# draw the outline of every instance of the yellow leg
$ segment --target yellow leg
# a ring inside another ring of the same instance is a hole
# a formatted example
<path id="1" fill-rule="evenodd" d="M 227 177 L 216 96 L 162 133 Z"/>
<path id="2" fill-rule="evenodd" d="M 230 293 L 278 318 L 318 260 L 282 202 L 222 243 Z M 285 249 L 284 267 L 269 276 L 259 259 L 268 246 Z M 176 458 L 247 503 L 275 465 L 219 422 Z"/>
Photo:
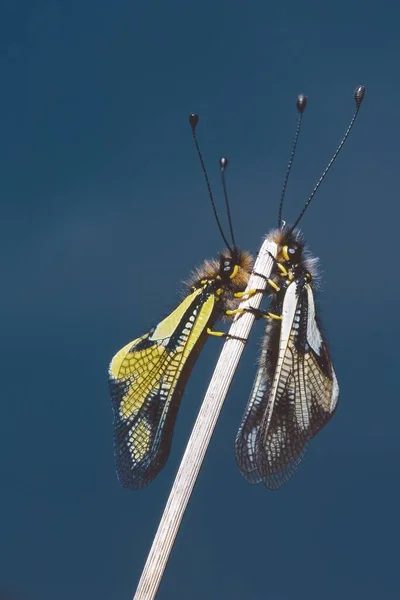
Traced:
<path id="1" fill-rule="evenodd" d="M 267 312 L 264 318 L 270 318 L 276 320 L 282 320 L 282 316 L 281 315 L 277 315 L 273 313 Z"/>
<path id="2" fill-rule="evenodd" d="M 243 292 L 236 292 L 234 295 L 235 298 L 239 298 L 240 299 L 244 297 L 250 298 L 251 297 L 257 293 L 265 293 L 265 290 L 257 289 L 250 289 L 250 290 Z M 271 279 L 267 279 L 267 283 L 278 292 L 280 291 L 280 287 L 272 280 Z"/>
<path id="3" fill-rule="evenodd" d="M 207 328 L 207 334 L 212 336 L 219 337 L 224 337 L 227 339 L 236 339 L 243 342 L 245 344 L 247 340 L 243 338 L 236 336 L 231 335 L 225 332 L 218 331 L 214 331 L 209 328 Z"/>
<path id="4" fill-rule="evenodd" d="M 224 332 L 218 331 L 214 331 L 209 328 L 207 328 L 207 334 L 210 335 L 217 337 L 225 337 L 227 334 Z"/>
<path id="5" fill-rule="evenodd" d="M 250 312 L 258 319 L 262 318 L 265 319 L 270 319 L 281 320 L 283 316 L 272 313 L 260 311 L 261 310 L 250 307 L 246 308 L 240 308 L 233 310 L 228 310 L 224 312 L 228 316 L 232 316 L 246 312 Z"/>
<path id="6" fill-rule="evenodd" d="M 273 288 L 278 292 L 280 291 L 280 288 L 279 287 L 273 280 L 269 279 L 267 281 L 269 285 Z"/>
<path id="7" fill-rule="evenodd" d="M 266 290 L 254 288 L 247 291 L 242 292 L 238 292 L 234 293 L 234 297 L 240 299 L 244 297 L 249 298 L 253 296 L 258 293 L 264 294 Z"/>
<path id="8" fill-rule="evenodd" d="M 281 272 L 283 276 L 287 276 L 288 274 L 288 272 L 286 268 L 281 263 L 277 262 L 276 263 L 277 266 Z"/>
<path id="9" fill-rule="evenodd" d="M 264 279 L 264 280 L 279 293 L 280 289 L 278 285 L 272 280 L 257 272 L 253 272 L 253 274 Z M 282 275 L 285 274 L 283 273 L 288 274 L 288 272 L 284 266 L 279 263 L 275 262 L 280 269 L 282 273 Z M 272 256 L 271 254 L 272 258 L 275 258 Z M 258 290 L 256 291 L 260 291 L 262 290 Z"/>
<path id="10" fill-rule="evenodd" d="M 261 290 L 254 289 L 250 289 L 250 290 L 243 292 L 238 292 L 234 293 L 234 297 L 239 299 L 244 297 L 248 297 L 249 298 L 257 293 L 261 293 Z"/>
<path id="11" fill-rule="evenodd" d="M 241 309 L 239 308 L 237 309 L 231 310 L 227 310 L 225 311 L 225 315 L 229 316 L 233 316 L 240 313 L 245 312 L 245 309 Z"/>
<path id="12" fill-rule="evenodd" d="M 255 319 L 263 318 L 267 318 L 263 312 L 261 310 L 250 307 L 246 308 L 240 308 L 233 310 L 228 310 L 224 313 L 228 316 L 233 316 L 237 314 L 241 314 L 247 312 L 251 313 L 257 318 Z"/>
<path id="13" fill-rule="evenodd" d="M 257 320 L 259 318 L 267 319 L 282 320 L 282 316 L 274 314 L 275 313 L 265 312 L 259 311 L 259 312 L 256 316 Z"/>

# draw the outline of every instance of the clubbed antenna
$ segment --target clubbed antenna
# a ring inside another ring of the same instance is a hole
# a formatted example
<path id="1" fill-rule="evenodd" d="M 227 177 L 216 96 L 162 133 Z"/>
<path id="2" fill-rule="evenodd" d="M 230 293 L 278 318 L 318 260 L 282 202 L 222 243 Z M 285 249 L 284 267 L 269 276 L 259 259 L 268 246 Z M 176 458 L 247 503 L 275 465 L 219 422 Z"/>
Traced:
<path id="1" fill-rule="evenodd" d="M 293 161 L 295 154 L 300 131 L 302 120 L 303 113 L 306 107 L 307 103 L 307 97 L 303 94 L 297 95 L 296 105 L 298 113 L 298 117 L 297 122 L 295 136 L 293 141 L 291 155 L 287 167 L 285 178 L 282 189 L 281 193 L 279 209 L 278 216 L 278 228 L 281 228 L 282 224 L 282 211 L 284 198 L 290 174 Z"/>
<path id="2" fill-rule="evenodd" d="M 232 254 L 234 252 L 228 242 L 223 231 L 216 208 L 212 192 L 204 162 L 197 138 L 196 133 L 196 127 L 199 121 L 199 115 L 192 113 L 189 116 L 189 122 L 192 130 L 192 134 L 195 145 L 201 165 L 207 187 L 211 203 L 216 221 L 220 232 L 225 244 Z"/>
<path id="3" fill-rule="evenodd" d="M 359 86 L 354 90 L 353 95 L 356 106 L 355 111 L 346 131 L 342 139 L 335 152 L 314 188 L 310 195 L 301 212 L 294 225 L 292 226 L 291 231 L 293 231 L 298 224 L 312 200 L 325 177 L 335 161 L 345 142 L 348 137 L 356 119 L 361 105 L 365 95 L 365 86 Z"/>

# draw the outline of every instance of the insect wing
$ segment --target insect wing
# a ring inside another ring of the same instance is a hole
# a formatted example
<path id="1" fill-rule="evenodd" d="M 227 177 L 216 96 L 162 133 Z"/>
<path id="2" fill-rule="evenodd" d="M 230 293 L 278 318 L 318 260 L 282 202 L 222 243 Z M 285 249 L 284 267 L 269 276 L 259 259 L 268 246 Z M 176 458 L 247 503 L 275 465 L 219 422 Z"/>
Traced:
<path id="1" fill-rule="evenodd" d="M 181 399 L 187 379 L 206 338 L 206 328 L 211 320 L 216 297 L 201 287 L 185 298 L 181 304 L 152 331 L 128 344 L 113 357 L 109 369 L 109 378 L 114 414 L 114 440 L 117 471 L 122 486 L 135 489 L 143 487 L 150 483 L 163 467 L 169 455 L 175 422 Z"/>
<path id="2" fill-rule="evenodd" d="M 279 349 L 274 378 L 268 396 L 267 409 L 263 417 L 256 444 L 256 455 L 257 465 L 264 484 L 271 489 L 276 489 L 289 479 L 296 469 L 304 454 L 307 442 L 323 427 L 333 414 L 337 405 L 339 390 L 337 381 L 326 346 L 316 320 L 314 297 L 311 286 L 294 281 L 288 288 L 285 294 L 283 305 Z"/>
<path id="3" fill-rule="evenodd" d="M 267 389 L 267 381 L 265 365 L 266 356 L 264 347 L 261 352 L 260 363 L 247 406 L 244 413 L 235 442 L 235 455 L 238 467 L 244 477 L 251 483 L 259 483 L 262 479 L 259 473 L 256 461 L 256 443 L 263 415 L 266 409 L 265 405 L 268 400 Z"/>

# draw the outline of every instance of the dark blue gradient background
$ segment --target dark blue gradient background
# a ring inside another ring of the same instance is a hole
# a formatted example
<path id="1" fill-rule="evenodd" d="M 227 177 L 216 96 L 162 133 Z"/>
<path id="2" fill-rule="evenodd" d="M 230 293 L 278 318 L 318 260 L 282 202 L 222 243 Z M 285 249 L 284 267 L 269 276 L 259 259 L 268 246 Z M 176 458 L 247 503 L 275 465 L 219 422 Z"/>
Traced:
<path id="1" fill-rule="evenodd" d="M 255 327 L 221 416 L 159 592 L 159 600 L 279 600 L 398 599 L 399 478 L 399 279 L 398 274 L 399 188 L 398 115 L 400 40 L 400 9 L 397 2 L 319 2 L 157 1 L 15 0 L 3 6 L 0 22 L 0 161 L 1 385 L 0 418 L 0 587 L 8 600 L 131 600 L 190 431 L 221 347 L 221 340 L 210 340 L 193 373 L 180 411 L 170 461 L 155 482 L 140 494 L 122 490 L 115 476 L 112 445 L 112 421 L 106 378 L 108 362 L 117 349 L 149 328 L 177 304 L 181 283 L 193 267 L 222 247 L 191 138 L 186 114 L 195 110 L 202 116 L 198 131 L 216 193 L 221 202 L 217 160 L 222 153 L 230 157 L 229 188 L 239 244 L 255 253 L 265 233 L 276 224 L 278 200 L 296 120 L 295 97 L 300 91 L 310 97 L 284 212 L 287 221 L 295 218 L 343 134 L 353 110 L 352 90 L 363 83 L 368 91 L 354 133 L 301 224 L 313 252 L 320 257 L 323 276 L 321 311 L 341 389 L 341 401 L 335 418 L 311 444 L 306 459 L 291 482 L 275 493 L 247 484 L 235 467 L 233 442 L 253 379 L 262 324 Z"/>

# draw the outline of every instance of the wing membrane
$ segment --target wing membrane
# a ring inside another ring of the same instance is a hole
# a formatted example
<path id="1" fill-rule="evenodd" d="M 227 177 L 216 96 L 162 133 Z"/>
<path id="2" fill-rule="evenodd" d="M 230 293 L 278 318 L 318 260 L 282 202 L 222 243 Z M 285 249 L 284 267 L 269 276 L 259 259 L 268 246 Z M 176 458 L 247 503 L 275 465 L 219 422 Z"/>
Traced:
<path id="1" fill-rule="evenodd" d="M 250 396 L 235 442 L 235 455 L 238 467 L 244 477 L 251 483 L 258 483 L 262 480 L 257 466 L 256 455 L 256 442 L 265 408 L 268 387 L 266 370 L 265 366 L 266 362 L 266 348 L 264 343 L 260 357 L 259 366 Z"/>
<path id="2" fill-rule="evenodd" d="M 274 379 L 269 393 L 267 409 L 261 422 L 256 450 L 258 469 L 265 485 L 272 489 L 278 488 L 291 477 L 303 457 L 307 443 L 323 426 L 332 416 L 337 404 L 338 396 L 338 386 L 326 346 L 316 321 L 314 300 L 311 286 L 307 284 L 301 287 L 294 282 L 287 289 L 283 305 L 279 352 Z"/>
<path id="3" fill-rule="evenodd" d="M 128 344 L 114 356 L 109 369 L 109 379 L 114 411 L 114 443 L 118 476 L 123 486 L 137 489 L 150 483 L 163 467 L 169 455 L 173 431 L 185 384 L 200 350 L 206 338 L 206 328 L 212 317 L 215 300 L 215 296 L 201 287 L 185 298 L 177 308 L 152 331 Z"/>
<path id="4" fill-rule="evenodd" d="M 314 300 L 311 285 L 292 282 L 286 291 L 283 303 L 281 325 L 276 321 L 268 324 L 259 367 L 250 398 L 236 441 L 236 456 L 240 470 L 249 481 L 256 482 L 262 480 L 269 489 L 277 489 L 290 478 L 301 461 L 306 449 L 307 443 L 333 415 L 338 399 L 338 385 L 326 346 L 316 321 Z M 271 358 L 275 354 L 275 362 L 271 365 Z M 279 350 L 276 357 L 276 348 L 279 343 Z"/>

